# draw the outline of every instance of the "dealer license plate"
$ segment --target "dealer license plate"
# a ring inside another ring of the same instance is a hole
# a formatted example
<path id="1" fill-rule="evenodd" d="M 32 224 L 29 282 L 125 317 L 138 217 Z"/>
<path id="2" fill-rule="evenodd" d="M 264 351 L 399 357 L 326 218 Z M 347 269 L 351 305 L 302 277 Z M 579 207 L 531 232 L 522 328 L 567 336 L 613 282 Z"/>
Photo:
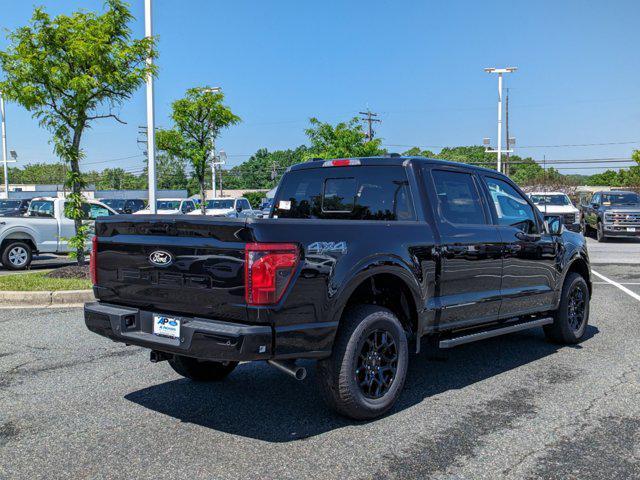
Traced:
<path id="1" fill-rule="evenodd" d="M 153 333 L 156 335 L 172 338 L 180 338 L 180 320 L 176 318 L 160 315 L 153 315 Z"/>

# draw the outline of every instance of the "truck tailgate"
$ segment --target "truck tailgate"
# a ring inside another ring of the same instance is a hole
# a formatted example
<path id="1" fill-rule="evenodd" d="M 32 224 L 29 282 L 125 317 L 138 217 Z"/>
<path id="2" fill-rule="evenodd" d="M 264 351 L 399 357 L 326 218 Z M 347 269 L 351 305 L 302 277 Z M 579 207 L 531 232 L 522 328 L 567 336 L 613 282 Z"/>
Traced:
<path id="1" fill-rule="evenodd" d="M 97 275 L 96 294 L 100 301 L 132 306 L 149 310 L 243 322 L 247 317 L 244 295 L 244 248 L 246 243 L 252 241 L 252 234 L 244 219 L 232 219 L 198 216 L 119 215 L 96 220 L 97 249 L 96 253 Z"/>

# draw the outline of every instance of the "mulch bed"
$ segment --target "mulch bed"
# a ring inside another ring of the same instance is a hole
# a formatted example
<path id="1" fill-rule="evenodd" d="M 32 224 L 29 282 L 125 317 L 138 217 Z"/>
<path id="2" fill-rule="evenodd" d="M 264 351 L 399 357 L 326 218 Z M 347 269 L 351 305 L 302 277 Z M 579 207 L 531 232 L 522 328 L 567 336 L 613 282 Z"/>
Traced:
<path id="1" fill-rule="evenodd" d="M 80 266 L 76 265 L 71 265 L 58 268 L 46 274 L 46 276 L 53 278 L 69 278 L 90 279 L 89 265 Z"/>

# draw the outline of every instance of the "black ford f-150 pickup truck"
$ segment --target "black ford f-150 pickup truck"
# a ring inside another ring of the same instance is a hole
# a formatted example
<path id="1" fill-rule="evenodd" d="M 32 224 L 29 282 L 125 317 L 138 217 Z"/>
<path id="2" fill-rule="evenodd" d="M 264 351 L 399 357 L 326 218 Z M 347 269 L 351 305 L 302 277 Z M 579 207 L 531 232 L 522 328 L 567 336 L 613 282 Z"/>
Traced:
<path id="1" fill-rule="evenodd" d="M 591 289 L 589 260 L 583 235 L 564 230 L 559 219 L 545 224 L 536 208 L 512 181 L 494 171 L 424 158 L 386 157 L 314 161 L 294 166 L 282 177 L 269 218 L 224 219 L 207 217 L 115 216 L 97 220 L 91 263 L 96 303 L 85 304 L 85 323 L 90 330 L 113 340 L 151 349 L 151 361 L 167 360 L 177 373 L 197 381 L 221 380 L 242 361 L 263 360 L 301 380 L 307 370 L 294 362 L 299 359 L 317 359 L 318 380 L 327 403 L 338 412 L 356 419 L 374 418 L 390 409 L 402 390 L 407 371 L 410 350 L 419 351 L 423 336 L 433 348 L 444 348 L 512 332 L 542 326 L 547 337 L 557 343 L 577 343 L 586 335 Z"/>
<path id="2" fill-rule="evenodd" d="M 626 191 L 601 191 L 595 193 L 588 202 L 584 202 L 581 206 L 581 229 L 585 236 L 592 230 L 596 232 L 596 238 L 598 242 L 604 242 L 611 237 L 640 237 L 640 195 L 634 192 Z"/>

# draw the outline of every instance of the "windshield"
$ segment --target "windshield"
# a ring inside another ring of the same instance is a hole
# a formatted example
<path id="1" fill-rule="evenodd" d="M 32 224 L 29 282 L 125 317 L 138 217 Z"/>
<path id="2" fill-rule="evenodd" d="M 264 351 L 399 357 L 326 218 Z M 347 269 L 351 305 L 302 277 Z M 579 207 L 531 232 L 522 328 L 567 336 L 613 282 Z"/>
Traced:
<path id="1" fill-rule="evenodd" d="M 206 203 L 206 208 L 209 209 L 232 209 L 233 207 L 233 201 L 232 199 L 226 200 L 208 200 Z"/>
<path id="2" fill-rule="evenodd" d="M 530 197 L 533 203 L 537 205 L 566 206 L 572 204 L 567 196 L 562 194 L 556 195 L 531 195 Z"/>
<path id="3" fill-rule="evenodd" d="M 0 210 L 5 209 L 15 209 L 19 207 L 20 203 L 20 201 L 0 200 Z"/>
<path id="4" fill-rule="evenodd" d="M 637 193 L 629 192 L 627 193 L 603 194 L 602 199 L 603 205 L 631 205 L 640 203 L 640 197 Z"/>
<path id="5" fill-rule="evenodd" d="M 157 202 L 157 207 L 156 205 L 157 210 L 178 210 L 180 206 L 180 201 L 172 201 L 160 200 L 158 201 Z"/>
<path id="6" fill-rule="evenodd" d="M 119 209 L 123 209 L 124 208 L 125 200 L 121 199 L 103 199 L 105 200 L 101 200 L 101 202 L 110 207 L 117 210 Z"/>

